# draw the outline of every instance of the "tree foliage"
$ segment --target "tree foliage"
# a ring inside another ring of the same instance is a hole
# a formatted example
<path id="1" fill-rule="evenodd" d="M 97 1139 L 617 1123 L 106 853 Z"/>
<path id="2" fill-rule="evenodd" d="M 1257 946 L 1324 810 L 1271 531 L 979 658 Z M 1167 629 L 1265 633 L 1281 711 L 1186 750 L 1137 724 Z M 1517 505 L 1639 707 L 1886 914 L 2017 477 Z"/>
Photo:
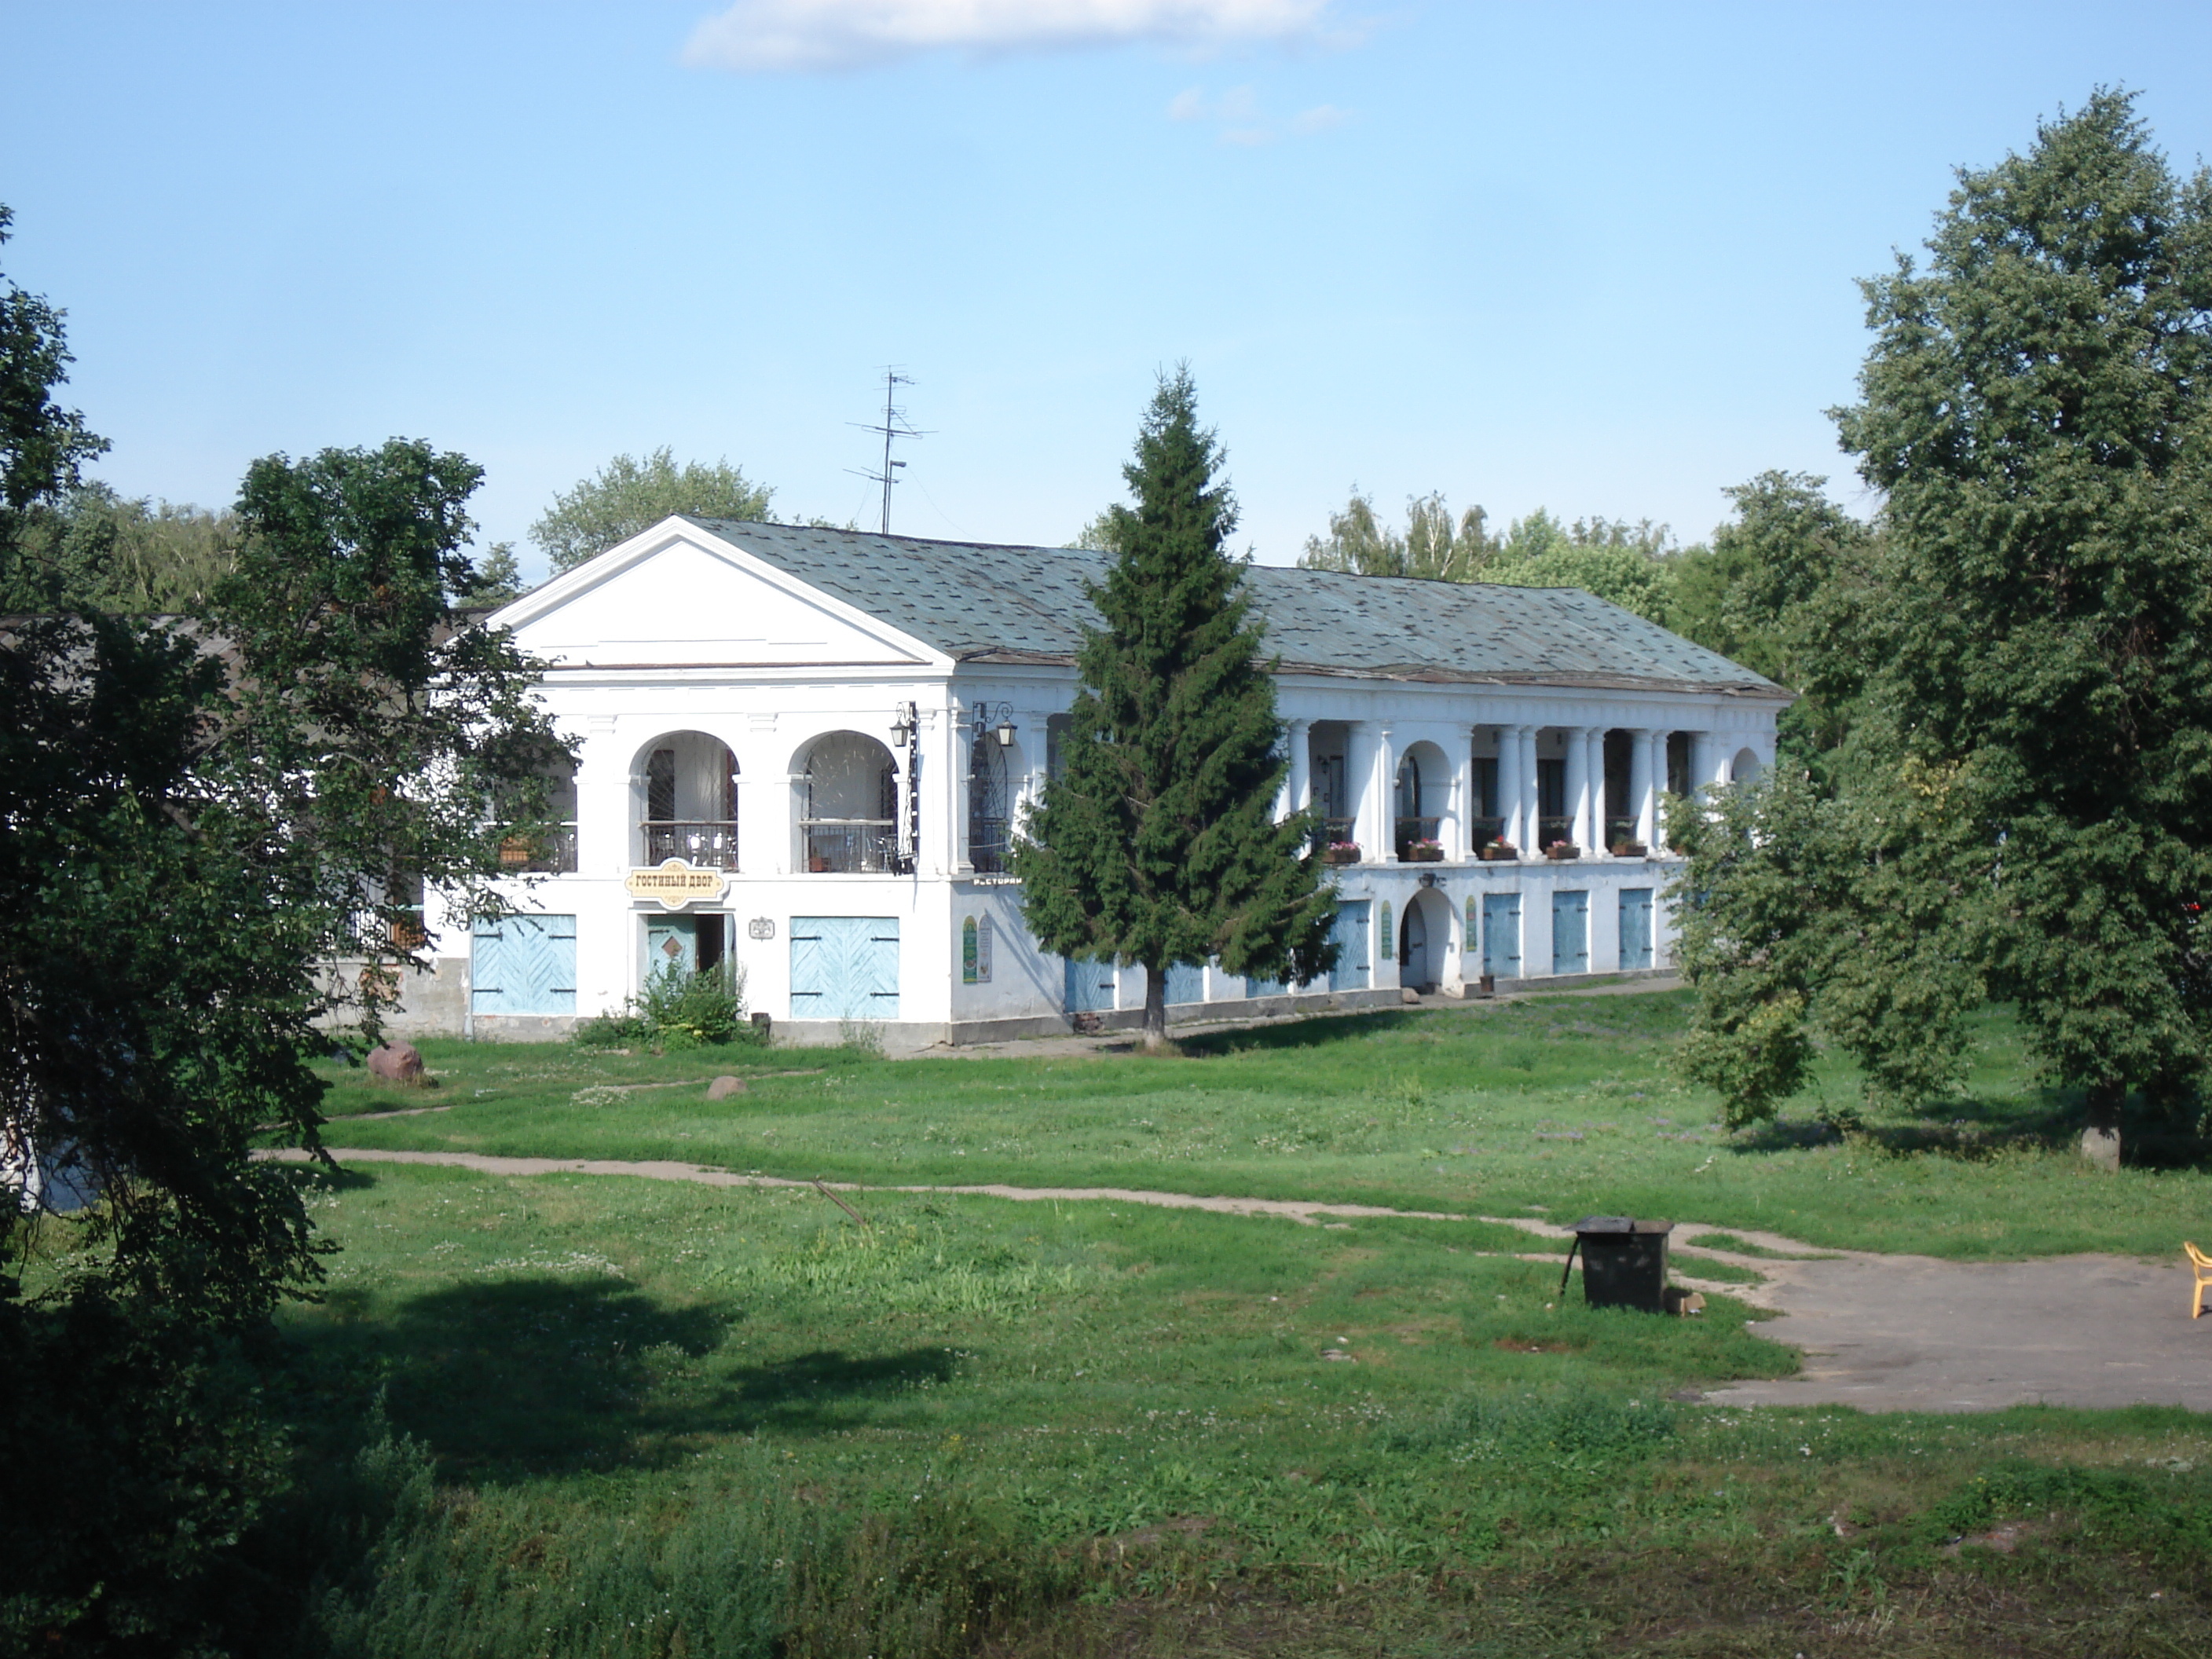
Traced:
<path id="1" fill-rule="evenodd" d="M 36 416 L 9 428 L 0 582 L 41 604 L 0 631 L 0 1414 L 15 1431 L 0 1462 L 0 1646 L 44 1652 L 199 1652 L 228 1613 L 208 1586 L 282 1472 L 241 1370 L 278 1299 L 312 1290 L 319 1252 L 292 1178 L 250 1153 L 266 1134 L 315 1147 L 322 1086 L 310 1063 L 331 1053 L 332 1020 L 376 1029 L 418 939 L 413 891 L 427 878 L 489 907 L 498 833 L 485 827 L 499 793 L 527 785 L 555 741 L 532 698 L 535 672 L 502 638 L 461 628 L 453 605 L 477 574 L 463 549 L 477 468 L 417 442 L 255 462 L 239 498 L 235 563 L 196 619 L 118 615 L 96 567 L 26 556 L 33 519 L 60 509 L 95 441 L 51 398 L 63 363 L 58 314 L 9 291 L 10 313 L 52 322 L 0 337 L 0 403 Z M 44 1213 L 48 1201 L 82 1206 L 67 1224 Z"/>
<path id="2" fill-rule="evenodd" d="M 774 489 L 754 483 L 729 462 L 675 464 L 671 448 L 664 447 L 639 459 L 624 453 L 616 456 L 598 473 L 557 495 L 550 508 L 532 526 L 531 538 L 548 556 L 556 573 L 574 567 L 674 514 L 746 520 L 765 518 Z"/>
<path id="3" fill-rule="evenodd" d="M 1224 550 L 1237 518 L 1215 435 L 1198 426 L 1194 388 L 1185 369 L 1161 381 L 1124 474 L 1135 505 L 1111 509 L 1115 562 L 1088 592 L 1105 626 L 1086 630 L 1061 775 L 1051 781 L 1012 855 L 1030 927 L 1047 950 L 1078 958 L 1133 960 L 1147 969 L 1146 1038 L 1164 1040 L 1167 968 L 1217 958 L 1231 973 L 1311 979 L 1327 969 L 1334 902 L 1311 846 L 1311 818 L 1273 819 L 1284 732 L 1239 566 Z"/>
<path id="4" fill-rule="evenodd" d="M 1810 823 L 1778 789 L 1748 822 L 1725 812 L 1693 851 L 1683 889 L 1714 920 L 1698 957 L 1702 1053 L 1723 1054 L 1735 1006 L 1765 1000 L 1770 1027 L 1806 1019 L 1851 1046 L 1878 1081 L 1925 1095 L 1954 1071 L 1962 1027 L 1946 1012 L 1985 995 L 2014 1003 L 2051 1081 L 2081 1091 L 2094 1130 L 2114 1134 L 2130 1091 L 2156 1107 L 2197 1102 L 2212 1018 L 2201 906 L 2212 882 L 2212 178 L 2175 176 L 2120 94 L 2100 90 L 2080 112 L 2040 125 L 2033 148 L 1986 171 L 1964 171 L 1920 266 L 1909 258 L 1865 287 L 1875 339 L 1840 429 L 1869 483 L 1887 494 L 1881 534 L 1862 547 L 1850 608 L 1815 594 L 1803 650 L 1816 683 L 1857 690 Z M 1809 893 L 1795 918 L 1750 897 L 1784 861 L 1814 857 L 1838 872 L 1834 888 Z M 1838 993 L 1848 973 L 1923 1001 L 1912 1018 L 1852 1018 Z M 1802 1013 L 1755 983 L 1792 953 L 1813 965 Z M 1726 1089 L 1724 1065 L 1709 1057 L 1704 1074 Z"/>
<path id="5" fill-rule="evenodd" d="M 1498 543 L 1487 532 L 1486 512 L 1479 506 L 1469 508 L 1455 522 L 1442 492 L 1407 498 L 1407 528 L 1401 532 L 1378 520 L 1371 497 L 1354 489 L 1345 510 L 1330 514 L 1328 537 L 1309 537 L 1298 562 L 1302 568 L 1372 575 L 1402 576 L 1460 581 L 1474 580 L 1498 551 Z"/>
<path id="6" fill-rule="evenodd" d="M 1672 602 L 1672 562 L 1676 550 L 1666 526 L 1592 518 L 1565 525 L 1541 508 L 1511 524 L 1502 537 L 1489 531 L 1486 509 L 1473 506 L 1454 520 L 1442 492 L 1409 498 L 1402 532 L 1377 515 L 1372 498 L 1355 489 L 1344 509 L 1330 514 L 1328 536 L 1309 537 L 1297 562 L 1303 568 L 1364 574 L 1532 586 L 1577 586 L 1653 620 L 1666 621 Z"/>
<path id="7" fill-rule="evenodd" d="M 1715 530 L 1710 547 L 1690 548 L 1674 560 L 1669 628 L 1800 694 L 1798 702 L 1783 717 L 1783 756 L 1792 763 L 1815 765 L 1841 742 L 1851 707 L 1863 689 L 1864 667 L 1857 643 L 1859 623 L 1876 597 L 1868 590 L 1881 533 L 1828 499 L 1824 477 L 1770 471 L 1726 491 L 1735 515 Z"/>

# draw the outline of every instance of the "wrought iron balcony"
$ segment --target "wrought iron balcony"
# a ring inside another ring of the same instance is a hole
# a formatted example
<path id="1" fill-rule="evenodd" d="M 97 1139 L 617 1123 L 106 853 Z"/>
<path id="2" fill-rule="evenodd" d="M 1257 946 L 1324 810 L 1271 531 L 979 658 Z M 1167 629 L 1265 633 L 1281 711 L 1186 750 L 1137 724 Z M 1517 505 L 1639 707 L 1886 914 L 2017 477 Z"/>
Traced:
<path id="1" fill-rule="evenodd" d="M 656 865 L 670 859 L 680 859 L 696 866 L 734 871 L 738 869 L 738 825 L 731 821 L 647 820 L 642 825 L 646 864 Z"/>
<path id="2" fill-rule="evenodd" d="M 812 819 L 801 822 L 805 846 L 805 870 L 811 873 L 868 873 L 893 872 L 898 865 L 896 820 L 885 819 Z"/>
<path id="3" fill-rule="evenodd" d="M 1439 837 L 1440 817 L 1395 817 L 1394 842 L 1396 855 L 1402 861 L 1431 861 L 1442 856 Z"/>
<path id="4" fill-rule="evenodd" d="M 1538 850 L 1543 850 L 1559 843 L 1573 844 L 1574 820 L 1571 816 L 1542 816 L 1538 820 Z"/>
<path id="5" fill-rule="evenodd" d="M 502 872 L 523 873 L 567 873 L 577 871 L 577 830 L 574 821 L 503 836 L 498 848 L 498 862 Z"/>

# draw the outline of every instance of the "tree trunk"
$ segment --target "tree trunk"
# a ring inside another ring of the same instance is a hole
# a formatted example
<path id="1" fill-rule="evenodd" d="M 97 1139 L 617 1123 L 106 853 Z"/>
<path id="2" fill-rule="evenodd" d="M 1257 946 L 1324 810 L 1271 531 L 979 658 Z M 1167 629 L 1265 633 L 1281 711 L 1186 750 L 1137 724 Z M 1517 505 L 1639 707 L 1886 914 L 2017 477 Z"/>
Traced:
<path id="1" fill-rule="evenodd" d="M 2121 1154 L 2121 1110 L 2126 1091 L 2124 1084 L 2106 1082 L 2092 1085 L 2087 1091 L 2087 1121 L 2080 1143 L 2081 1154 L 2095 1166 L 2110 1170 L 2118 1170 Z"/>
<path id="2" fill-rule="evenodd" d="M 1158 1049 L 1166 1044 L 1166 982 L 1169 968 L 1164 964 L 1156 967 L 1146 963 L 1146 990 L 1142 1030 L 1145 1047 L 1148 1049 Z"/>

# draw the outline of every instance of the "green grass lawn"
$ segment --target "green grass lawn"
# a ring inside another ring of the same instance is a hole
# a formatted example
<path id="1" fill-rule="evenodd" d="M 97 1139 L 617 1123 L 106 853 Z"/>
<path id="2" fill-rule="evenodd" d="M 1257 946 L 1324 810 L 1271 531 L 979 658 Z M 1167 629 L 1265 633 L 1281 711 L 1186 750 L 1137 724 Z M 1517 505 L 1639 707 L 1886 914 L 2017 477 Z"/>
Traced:
<path id="1" fill-rule="evenodd" d="M 1731 1137 L 1716 1127 L 1714 1098 L 1679 1081 L 1669 1059 L 1686 1013 L 1686 994 L 1541 998 L 1502 1005 L 1322 1018 L 1188 1042 L 1182 1057 L 927 1058 L 896 1061 L 849 1050 L 727 1048 L 651 1056 L 582 1053 L 563 1045 L 422 1044 L 438 1088 L 404 1091 L 334 1067 L 332 1144 L 607 1158 L 675 1158 L 743 1171 L 884 1183 L 1103 1184 L 1554 1218 L 1626 1212 L 1778 1232 L 1815 1245 L 1998 1258 L 2090 1249 L 2166 1255 L 2182 1237 L 2212 1230 L 2212 1184 L 2200 1164 L 2096 1174 L 2071 1153 L 2066 1105 L 2031 1085 L 2008 1020 L 1984 1018 L 1966 1091 L 1924 1114 L 1865 1114 L 1865 1129 L 1844 1134 L 1820 1118 L 1860 1108 L 1856 1082 L 1840 1062 L 1778 1125 Z M 705 1082 L 723 1071 L 748 1077 L 746 1095 L 709 1104 Z M 372 1121 L 361 1115 L 428 1104 L 442 1109 Z"/>
<path id="2" fill-rule="evenodd" d="M 1591 1654 L 2167 1654 L 2212 1650 L 2212 1424 L 2179 1410 L 1865 1417 L 1844 1410 L 1718 1410 L 1679 1401 L 1708 1382 L 1794 1370 L 1725 1295 L 1681 1320 L 1586 1309 L 1516 1228 L 1382 1218 L 1325 1226 L 1094 1200 L 1057 1204 L 880 1191 L 852 1196 L 865 1225 L 815 1192 L 366 1164 L 339 1176 L 298 1171 L 335 1255 L 325 1299 L 287 1315 L 295 1364 L 284 1401 L 325 1510 L 360 1547 L 329 1579 L 320 1623 L 339 1654 L 685 1655 Z M 418 1094 L 338 1079 L 332 1144 L 685 1161 L 868 1182 L 1097 1184 L 1384 1202 L 1494 1215 L 1636 1211 L 1843 1245 L 1987 1255 L 2086 1247 L 2161 1250 L 2206 1188 L 2195 1170 L 2079 1172 L 1994 1020 L 1972 1095 L 1927 1120 L 1879 1119 L 1846 1141 L 1798 1121 L 1732 1140 L 1667 1070 L 1684 1005 L 1663 994 L 1319 1021 L 1195 1043 L 1188 1057 L 885 1061 L 863 1053 L 733 1049 L 659 1056 L 425 1044 L 440 1086 Z M 708 1106 L 703 1080 L 726 1070 L 752 1079 L 746 1096 Z"/>

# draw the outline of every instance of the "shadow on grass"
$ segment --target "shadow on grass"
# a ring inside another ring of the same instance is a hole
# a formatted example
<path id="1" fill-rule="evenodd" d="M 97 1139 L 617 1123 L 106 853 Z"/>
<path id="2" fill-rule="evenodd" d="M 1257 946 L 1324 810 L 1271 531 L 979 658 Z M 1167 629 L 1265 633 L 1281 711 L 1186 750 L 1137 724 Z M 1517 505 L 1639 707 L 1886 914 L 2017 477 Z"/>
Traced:
<path id="1" fill-rule="evenodd" d="M 2069 1151 L 2075 1147 L 2086 1121 L 2086 1106 L 2078 1091 L 2046 1089 L 1991 1098 L 1967 1095 L 1926 1103 L 1911 1112 L 1906 1121 L 1866 1122 L 1853 1112 L 1778 1117 L 1739 1132 L 1728 1144 L 1729 1151 L 1747 1154 L 1808 1149 L 1851 1141 L 1896 1157 L 1931 1156 L 1979 1160 L 2021 1151 L 2048 1152 Z M 2212 1167 L 2212 1138 L 2197 1133 L 2191 1123 L 2131 1099 L 2122 1125 L 2124 1162 L 2131 1166 L 2179 1170 Z"/>
<path id="2" fill-rule="evenodd" d="M 682 1454 L 694 1436 L 745 1433 L 765 1426 L 819 1432 L 856 1425 L 869 1414 L 869 1402 L 951 1381 L 958 1356 L 942 1346 L 870 1356 L 825 1349 L 751 1365 L 731 1364 L 724 1338 L 742 1315 L 726 1308 L 665 1305 L 621 1279 L 593 1276 L 514 1278 L 450 1287 L 411 1298 L 380 1318 L 340 1286 L 325 1298 L 329 1321 L 302 1334 L 314 1360 L 359 1382 L 375 1376 L 392 1426 L 427 1443 L 448 1471 L 476 1478 L 660 1465 Z"/>
<path id="3" fill-rule="evenodd" d="M 1174 1036 L 1175 1042 L 1187 1057 L 1212 1058 L 1238 1053 L 1304 1049 L 1328 1046 L 1364 1036 L 1402 1030 L 1420 1021 L 1422 1011 L 1410 1009 L 1312 1017 L 1280 1024 Z"/>

